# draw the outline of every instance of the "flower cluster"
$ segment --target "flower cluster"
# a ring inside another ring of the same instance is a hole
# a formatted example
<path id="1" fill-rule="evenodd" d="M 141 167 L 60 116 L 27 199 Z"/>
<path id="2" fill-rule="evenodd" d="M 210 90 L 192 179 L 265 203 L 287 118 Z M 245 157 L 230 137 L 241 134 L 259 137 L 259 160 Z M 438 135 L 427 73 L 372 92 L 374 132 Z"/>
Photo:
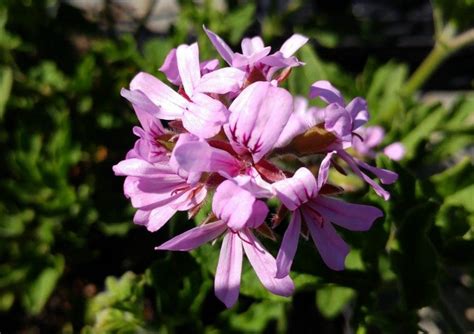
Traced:
<path id="1" fill-rule="evenodd" d="M 331 167 L 343 172 L 346 167 L 370 185 L 378 195 L 387 200 L 390 194 L 368 175 L 378 178 L 383 185 L 393 183 L 398 178 L 394 172 L 374 167 L 348 153 L 349 148 L 370 152 L 372 147 L 364 146 L 363 136 L 359 133 L 369 117 L 365 100 L 358 97 L 346 104 L 340 92 L 327 81 L 318 81 L 311 85 L 309 99 L 321 99 L 326 105 L 320 108 L 310 106 L 306 98 L 293 96 L 280 85 L 290 74 L 291 68 L 304 65 L 293 54 L 308 41 L 306 37 L 296 34 L 289 38 L 278 51 L 272 53 L 259 37 L 242 39 L 242 53 L 234 52 L 218 35 L 205 29 L 210 40 L 229 67 L 220 68 L 217 60 L 200 61 L 198 44 L 181 45 L 169 53 L 161 69 L 174 89 L 148 73 L 139 73 L 121 93 L 133 106 L 141 125 L 132 129 L 138 139 L 123 161 L 114 166 L 115 175 L 125 175 L 124 192 L 136 209 L 134 221 L 153 232 L 164 226 L 177 211 L 187 211 L 192 218 L 201 208 L 206 198 L 212 196 L 212 211 L 204 222 L 157 247 L 158 250 L 190 251 L 203 244 L 223 237 L 215 278 L 215 294 L 229 308 L 237 301 L 244 253 L 263 286 L 275 295 L 290 296 L 295 287 L 289 275 L 300 235 L 311 236 L 322 259 L 330 269 L 342 270 L 349 247 L 335 230 L 334 224 L 352 231 L 367 231 L 376 219 L 383 215 L 382 211 L 372 206 L 351 204 L 335 198 L 343 189 L 327 182 Z M 289 155 L 321 157 L 317 176 L 305 166 L 293 172 L 282 168 L 275 160 Z M 286 215 L 291 215 L 276 260 L 255 235 L 273 235 L 272 228 L 281 223 Z M 281 204 L 277 214 L 268 223 L 269 209 L 265 201 L 276 197 Z"/>

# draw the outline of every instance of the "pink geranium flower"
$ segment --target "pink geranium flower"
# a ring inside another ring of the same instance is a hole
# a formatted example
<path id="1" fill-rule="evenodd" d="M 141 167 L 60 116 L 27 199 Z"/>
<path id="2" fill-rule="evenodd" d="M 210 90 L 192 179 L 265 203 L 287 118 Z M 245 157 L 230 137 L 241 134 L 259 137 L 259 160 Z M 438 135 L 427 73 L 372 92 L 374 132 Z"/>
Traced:
<path id="1" fill-rule="evenodd" d="M 250 74 L 253 70 L 257 70 L 266 80 L 271 80 L 274 73 L 283 68 L 289 68 L 299 66 L 303 64 L 292 55 L 308 41 L 308 38 L 299 34 L 294 34 L 281 46 L 280 50 L 270 55 L 271 47 L 265 47 L 263 41 L 260 37 L 244 38 L 241 43 L 242 53 L 233 52 L 223 39 L 213 32 L 203 27 L 210 40 L 221 56 L 230 66 L 244 70 Z"/>
<path id="2" fill-rule="evenodd" d="M 183 89 L 182 94 L 176 92 L 158 79 L 148 73 L 140 73 L 132 80 L 127 98 L 135 96 L 139 99 L 143 94 L 157 107 L 152 114 L 159 119 L 168 120 L 180 119 L 185 129 L 201 138 L 209 138 L 214 136 L 219 132 L 222 125 L 227 121 L 228 111 L 225 105 L 217 99 L 213 98 L 208 94 L 224 94 L 234 91 L 238 91 L 243 84 L 245 73 L 235 68 L 224 68 L 210 72 L 201 76 L 198 45 L 195 43 L 191 45 L 182 45 L 178 47 L 176 52 L 177 66 Z"/>
<path id="3" fill-rule="evenodd" d="M 162 250 L 188 251 L 196 248 L 203 244 L 214 240 L 220 236 L 224 235 L 215 277 L 215 294 L 228 307 L 234 306 L 239 294 L 243 255 L 245 253 L 259 279 L 266 289 L 277 295 L 288 296 L 293 293 L 294 285 L 288 275 L 276 278 L 276 264 L 275 260 L 254 235 L 252 230 L 259 227 L 263 222 L 268 213 L 268 209 L 264 202 L 256 199 L 252 193 L 240 187 L 232 181 L 226 180 L 217 189 L 213 199 L 212 208 L 218 220 L 214 222 L 196 227 L 175 237 L 155 249 Z"/>
<path id="4" fill-rule="evenodd" d="M 337 233 L 332 224 L 354 231 L 364 231 L 369 229 L 374 221 L 383 215 L 382 211 L 372 206 L 351 204 L 320 194 L 320 190 L 327 180 L 331 158 L 334 153 L 329 153 L 321 164 L 317 181 L 311 172 L 304 167 L 297 170 L 293 177 L 273 183 L 277 196 L 292 213 L 291 220 L 285 233 L 277 259 L 278 272 L 276 277 L 284 277 L 289 273 L 293 259 L 295 255 L 302 223 L 304 222 L 323 260 L 327 266 L 334 270 L 343 270 L 345 259 L 349 251 L 349 247 Z"/>
<path id="5" fill-rule="evenodd" d="M 232 177 L 245 172 L 248 168 L 260 162 L 272 149 L 292 112 L 292 97 L 285 89 L 273 86 L 271 82 L 256 82 L 245 88 L 229 107 L 230 113 L 229 121 L 223 128 L 231 146 L 225 149 L 213 147 L 205 142 L 196 142 L 183 145 L 175 151 L 178 163 L 181 167 L 191 172 L 219 172 L 224 176 Z M 278 113 L 273 112 L 278 109 Z"/>

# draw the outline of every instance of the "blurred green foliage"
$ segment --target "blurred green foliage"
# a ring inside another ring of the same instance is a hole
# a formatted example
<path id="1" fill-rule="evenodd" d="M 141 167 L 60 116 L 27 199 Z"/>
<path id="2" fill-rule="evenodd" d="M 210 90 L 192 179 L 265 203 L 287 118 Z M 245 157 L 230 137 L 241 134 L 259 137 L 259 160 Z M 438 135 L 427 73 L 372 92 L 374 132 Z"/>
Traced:
<path id="1" fill-rule="evenodd" d="M 353 246 L 345 272 L 333 272 L 324 265 L 310 242 L 302 242 L 295 261 L 293 277 L 298 288 L 294 298 L 275 297 L 263 289 L 248 265 L 243 268 L 241 295 L 237 306 L 228 311 L 213 297 L 213 276 L 217 260 L 217 246 L 207 245 L 189 254 L 155 253 L 152 246 L 193 225 L 180 215 L 161 233 L 152 235 L 131 223 L 132 210 L 121 193 L 121 179 L 113 176 L 111 166 L 122 159 L 134 140 L 131 130 L 136 121 L 133 111 L 118 94 L 138 71 L 147 71 L 163 79 L 157 70 L 169 50 L 179 44 L 198 39 L 203 58 L 217 56 L 200 28 L 204 24 L 234 45 L 255 26 L 256 5 L 252 2 L 230 1 L 226 9 L 216 9 L 210 0 L 199 6 L 183 0 L 178 18 L 167 35 L 141 40 L 131 34 L 106 34 L 70 7 L 55 1 L 8 1 L 0 5 L 0 181 L 0 312 L 11 330 L 39 328 L 45 331 L 96 333 L 172 332 L 283 332 L 298 329 L 302 321 L 322 326 L 331 332 L 341 332 L 345 320 L 358 333 L 416 332 L 419 328 L 419 308 L 429 306 L 441 312 L 452 332 L 466 325 L 447 311 L 444 295 L 449 292 L 454 276 L 474 274 L 474 172 L 472 156 L 474 96 L 461 96 L 448 107 L 439 103 L 423 103 L 417 97 L 400 94 L 410 75 L 407 65 L 391 61 L 385 64 L 369 61 L 363 72 L 355 77 L 346 73 L 336 64 L 322 60 L 311 44 L 303 47 L 298 54 L 307 66 L 295 69 L 286 85 L 295 94 L 306 95 L 312 81 L 328 79 L 349 97 L 358 95 L 367 97 L 374 124 L 381 124 L 387 131 L 386 144 L 400 140 L 407 149 L 407 157 L 399 163 L 379 157 L 378 164 L 399 172 L 400 181 L 391 188 L 392 199 L 386 203 L 365 188 L 360 188 L 348 196 L 356 202 L 374 204 L 384 209 L 387 216 L 366 233 L 349 233 L 343 237 Z M 302 3 L 294 0 L 282 16 L 272 9 L 261 21 L 262 35 L 270 41 L 282 38 L 289 25 L 324 44 L 334 45 L 338 32 L 326 32 L 324 26 L 290 25 Z M 458 8 L 447 1 L 435 1 L 445 18 L 462 27 L 473 4 L 465 0 Z M 274 242 L 264 241 L 270 250 L 276 251 Z"/>

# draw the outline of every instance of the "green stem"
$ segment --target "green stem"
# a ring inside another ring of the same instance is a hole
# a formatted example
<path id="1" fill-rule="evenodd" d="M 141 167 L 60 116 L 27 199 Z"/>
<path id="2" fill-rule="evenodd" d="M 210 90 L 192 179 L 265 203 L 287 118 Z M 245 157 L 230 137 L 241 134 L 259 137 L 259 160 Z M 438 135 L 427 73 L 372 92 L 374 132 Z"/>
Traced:
<path id="1" fill-rule="evenodd" d="M 451 53 L 449 49 L 443 45 L 436 43 L 434 47 L 429 54 L 411 76 L 406 84 L 402 90 L 402 96 L 409 96 L 416 92 L 426 81 L 439 66 Z"/>
<path id="2" fill-rule="evenodd" d="M 434 47 L 429 54 L 412 75 L 402 90 L 402 96 L 409 96 L 416 92 L 438 68 L 444 60 L 454 53 L 467 46 L 474 43 L 474 27 L 455 37 L 452 37 L 452 27 L 446 26 L 443 32 L 438 36 Z"/>

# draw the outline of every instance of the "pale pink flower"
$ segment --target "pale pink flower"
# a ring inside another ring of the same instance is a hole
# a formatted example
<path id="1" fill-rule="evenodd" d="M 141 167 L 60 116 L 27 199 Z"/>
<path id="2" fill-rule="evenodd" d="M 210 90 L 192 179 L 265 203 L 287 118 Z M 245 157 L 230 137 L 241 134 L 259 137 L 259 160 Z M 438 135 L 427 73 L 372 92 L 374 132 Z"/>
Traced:
<path id="1" fill-rule="evenodd" d="M 168 81 L 172 83 L 177 86 L 182 85 L 182 82 L 179 71 L 177 58 L 176 53 L 177 48 L 173 48 L 167 55 L 163 64 L 159 70 L 166 75 Z M 219 61 L 216 59 L 212 59 L 210 60 L 204 61 L 200 63 L 200 70 L 202 76 L 208 73 L 216 70 L 219 66 Z"/>
<path id="2" fill-rule="evenodd" d="M 225 68 L 213 71 L 201 76 L 198 45 L 195 43 L 191 45 L 182 45 L 177 48 L 176 55 L 179 74 L 183 88 L 183 94 L 179 94 L 155 77 L 146 73 L 140 73 L 131 81 L 129 96 L 139 93 L 143 94 L 154 104 L 160 108 L 155 109 L 153 115 L 159 119 L 168 120 L 181 120 L 185 129 L 201 138 L 209 138 L 215 136 L 220 130 L 222 125 L 227 121 L 228 111 L 223 103 L 207 94 L 224 94 L 238 90 L 242 87 L 245 73 L 235 68 Z"/>
<path id="3" fill-rule="evenodd" d="M 333 153 L 329 153 L 321 164 L 317 181 L 310 171 L 306 168 L 299 168 L 291 178 L 275 182 L 273 186 L 279 199 L 292 213 L 291 220 L 285 233 L 277 259 L 278 272 L 276 277 L 284 277 L 289 274 L 292 262 L 296 252 L 302 223 L 305 223 L 316 246 L 323 260 L 327 266 L 334 270 L 343 270 L 345 259 L 349 251 L 349 247 L 337 233 L 332 224 L 354 231 L 364 231 L 369 229 L 374 221 L 383 215 L 382 211 L 372 206 L 351 204 L 318 193 L 326 182 Z"/>
<path id="4" fill-rule="evenodd" d="M 191 172 L 217 172 L 226 177 L 233 177 L 242 174 L 248 174 L 249 167 L 260 162 L 272 149 L 292 112 L 292 97 L 285 89 L 273 86 L 271 82 L 256 82 L 245 88 L 229 107 L 231 113 L 228 123 L 224 125 L 224 130 L 231 145 L 226 150 L 212 146 L 205 142 L 196 142 L 183 145 L 178 149 L 174 149 L 178 164 L 184 169 Z"/>
<path id="5" fill-rule="evenodd" d="M 303 65 L 293 54 L 307 42 L 308 38 L 299 34 L 294 34 L 281 46 L 280 50 L 270 55 L 271 47 L 265 47 L 263 41 L 260 37 L 244 38 L 241 43 L 242 53 L 234 52 L 232 50 L 223 39 L 213 32 L 203 27 L 210 40 L 220 55 L 230 66 L 244 70 L 250 73 L 256 68 L 267 80 L 271 80 L 274 73 L 279 70 L 284 68 L 288 68 Z"/>
<path id="6" fill-rule="evenodd" d="M 149 231 L 154 232 L 163 227 L 177 211 L 188 211 L 200 205 L 207 195 L 207 188 L 205 184 L 199 182 L 200 173 L 190 173 L 179 168 L 174 161 L 174 156 L 170 158 L 166 155 L 157 161 L 148 161 L 135 154 L 129 154 L 126 159 L 112 167 L 116 175 L 127 176 L 124 183 L 124 194 L 131 199 L 132 206 L 137 209 L 134 218 L 134 223 L 146 226 Z M 176 148 L 188 142 L 199 141 L 199 139 L 189 134 L 181 135 L 176 144 Z M 143 154 L 148 156 L 151 154 Z"/>
<path id="7" fill-rule="evenodd" d="M 162 250 L 189 251 L 215 239 L 222 235 L 224 235 L 215 277 L 215 295 L 228 307 L 234 306 L 239 294 L 243 255 L 245 253 L 257 276 L 266 289 L 277 295 L 288 296 L 293 293 L 294 285 L 288 275 L 276 279 L 276 261 L 253 234 L 252 230 L 259 227 L 264 221 L 268 213 L 268 209 L 264 202 L 256 199 L 252 193 L 240 187 L 232 181 L 226 180 L 218 187 L 214 196 L 212 205 L 213 211 L 218 219 L 216 222 L 201 225 L 179 235 L 159 246 L 155 249 Z"/>
<path id="8" fill-rule="evenodd" d="M 140 158 L 152 162 L 157 162 L 166 159 L 166 149 L 159 144 L 158 141 L 161 137 L 167 133 L 159 120 L 152 115 L 157 111 L 158 107 L 151 103 L 146 96 L 139 92 L 132 94 L 127 90 L 123 89 L 120 94 L 131 102 L 141 126 L 142 127 L 135 126 L 133 129 L 133 133 L 139 137 L 134 146 L 127 154 L 126 158 Z"/>

